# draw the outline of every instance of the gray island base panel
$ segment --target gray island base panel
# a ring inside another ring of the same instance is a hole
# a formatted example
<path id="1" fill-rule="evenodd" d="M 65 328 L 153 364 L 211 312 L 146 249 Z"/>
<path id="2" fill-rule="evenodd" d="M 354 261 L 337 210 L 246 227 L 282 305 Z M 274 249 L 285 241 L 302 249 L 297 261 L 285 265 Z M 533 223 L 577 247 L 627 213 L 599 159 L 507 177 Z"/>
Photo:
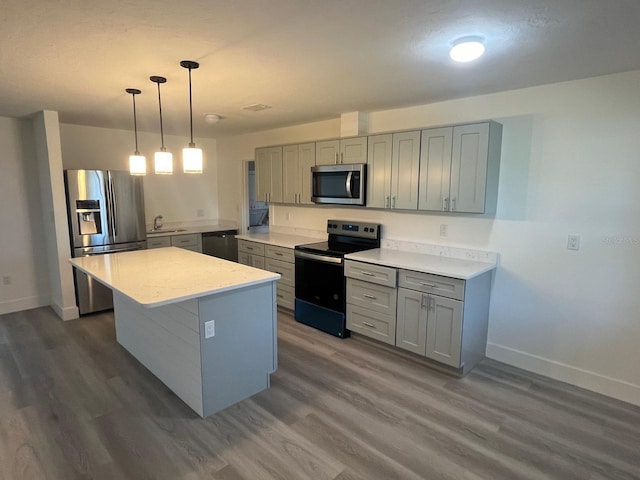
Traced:
<path id="1" fill-rule="evenodd" d="M 204 418 L 270 387 L 270 374 L 277 369 L 277 322 L 275 282 L 268 282 L 152 308 L 147 308 L 114 290 L 114 311 L 117 341 L 199 415 Z M 214 321 L 214 336 L 205 339 L 205 322 Z"/>

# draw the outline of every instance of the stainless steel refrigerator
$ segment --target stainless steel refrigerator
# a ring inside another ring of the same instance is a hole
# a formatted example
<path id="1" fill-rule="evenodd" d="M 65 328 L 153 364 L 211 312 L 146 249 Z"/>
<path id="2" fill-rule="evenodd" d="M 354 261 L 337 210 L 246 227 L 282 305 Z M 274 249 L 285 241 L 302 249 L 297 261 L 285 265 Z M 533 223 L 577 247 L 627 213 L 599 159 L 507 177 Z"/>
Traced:
<path id="1" fill-rule="evenodd" d="M 146 239 L 143 186 L 141 177 L 131 176 L 127 171 L 83 170 L 66 170 L 65 174 L 69 227 L 73 257 L 108 254 L 118 252 L 146 249 Z M 78 270 L 74 269 L 77 304 L 81 315 L 113 308 L 112 291 Z"/>

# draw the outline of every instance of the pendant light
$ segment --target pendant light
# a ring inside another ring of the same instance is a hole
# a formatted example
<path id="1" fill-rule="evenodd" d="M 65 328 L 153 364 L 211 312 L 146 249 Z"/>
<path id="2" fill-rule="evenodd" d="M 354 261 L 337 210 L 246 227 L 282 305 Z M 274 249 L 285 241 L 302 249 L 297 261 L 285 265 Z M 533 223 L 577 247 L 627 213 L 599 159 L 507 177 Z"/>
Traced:
<path id="1" fill-rule="evenodd" d="M 154 155 L 155 169 L 155 174 L 173 174 L 173 161 L 172 154 L 166 151 L 164 144 L 163 132 L 162 113 L 160 88 L 160 84 L 168 82 L 165 77 L 157 76 L 151 76 L 150 80 L 157 84 L 159 108 L 161 142 L 161 147 L 159 151 L 156 151 Z"/>
<path id="2" fill-rule="evenodd" d="M 134 154 L 129 156 L 129 166 L 131 175 L 146 175 L 146 160 L 145 156 L 141 155 L 138 149 L 137 124 L 136 110 L 135 95 L 142 94 L 141 90 L 127 87 L 126 92 L 132 95 L 133 103 L 134 137 L 135 135 L 135 150 Z"/>
<path id="3" fill-rule="evenodd" d="M 199 63 L 188 60 L 184 60 L 180 62 L 181 67 L 188 69 L 189 77 L 189 97 L 190 119 L 190 142 L 188 148 L 183 148 L 183 169 L 184 173 L 203 173 L 203 154 L 201 149 L 195 147 L 195 144 L 193 140 L 193 122 L 192 99 L 191 70 L 199 68 Z"/>

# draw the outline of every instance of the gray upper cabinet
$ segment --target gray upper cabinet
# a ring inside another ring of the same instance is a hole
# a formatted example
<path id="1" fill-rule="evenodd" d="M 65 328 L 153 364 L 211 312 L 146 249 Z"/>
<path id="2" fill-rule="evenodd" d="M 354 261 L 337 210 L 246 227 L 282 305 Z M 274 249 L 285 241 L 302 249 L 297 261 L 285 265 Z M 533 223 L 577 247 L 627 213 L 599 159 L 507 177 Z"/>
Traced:
<path id="1" fill-rule="evenodd" d="M 450 185 L 451 159 L 453 127 L 422 130 L 420 165 L 419 194 L 418 209 L 423 210 L 448 211 L 448 204 Z"/>
<path id="2" fill-rule="evenodd" d="M 420 186 L 420 199 L 418 207 L 421 210 L 444 211 L 466 213 L 482 213 L 495 211 L 497 197 L 498 175 L 502 137 L 502 125 L 495 122 L 482 123 L 435 129 L 425 130 L 422 134 Z"/>
<path id="3" fill-rule="evenodd" d="M 391 208 L 404 209 L 417 209 L 418 205 L 419 168 L 420 154 L 420 131 L 413 131 L 393 134 L 393 139 L 391 189 Z"/>
<path id="4" fill-rule="evenodd" d="M 392 134 L 382 134 L 368 137 L 367 181 L 367 191 L 366 206 L 376 208 L 389 208 L 391 195 L 392 148 L 393 143 Z"/>
<path id="5" fill-rule="evenodd" d="M 268 202 L 283 202 L 283 147 L 273 147 L 257 148 L 255 153 L 256 181 L 256 200 Z"/>
<path id="6" fill-rule="evenodd" d="M 350 164 L 367 163 L 367 136 L 357 137 L 316 142 L 316 165 Z"/>
<path id="7" fill-rule="evenodd" d="M 417 209 L 418 203 L 418 195 L 420 156 L 420 131 L 378 135 L 369 137 L 367 169 L 367 206 L 377 208 Z"/>
<path id="8" fill-rule="evenodd" d="M 312 204 L 311 199 L 311 169 L 316 163 L 316 144 L 314 142 L 298 145 L 288 145 L 283 147 L 283 203 L 306 204 Z"/>

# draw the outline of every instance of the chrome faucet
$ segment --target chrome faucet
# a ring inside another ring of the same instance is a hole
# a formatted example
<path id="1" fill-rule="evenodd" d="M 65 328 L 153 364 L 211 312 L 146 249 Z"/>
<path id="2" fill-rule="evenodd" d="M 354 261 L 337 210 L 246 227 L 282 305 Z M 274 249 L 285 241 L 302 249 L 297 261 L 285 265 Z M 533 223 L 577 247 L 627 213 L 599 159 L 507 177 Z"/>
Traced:
<path id="1" fill-rule="evenodd" d="M 161 229 L 163 225 L 161 222 L 163 220 L 163 216 L 161 215 L 159 215 L 155 217 L 153 222 L 153 226 L 152 230 L 155 231 L 159 230 Z"/>

